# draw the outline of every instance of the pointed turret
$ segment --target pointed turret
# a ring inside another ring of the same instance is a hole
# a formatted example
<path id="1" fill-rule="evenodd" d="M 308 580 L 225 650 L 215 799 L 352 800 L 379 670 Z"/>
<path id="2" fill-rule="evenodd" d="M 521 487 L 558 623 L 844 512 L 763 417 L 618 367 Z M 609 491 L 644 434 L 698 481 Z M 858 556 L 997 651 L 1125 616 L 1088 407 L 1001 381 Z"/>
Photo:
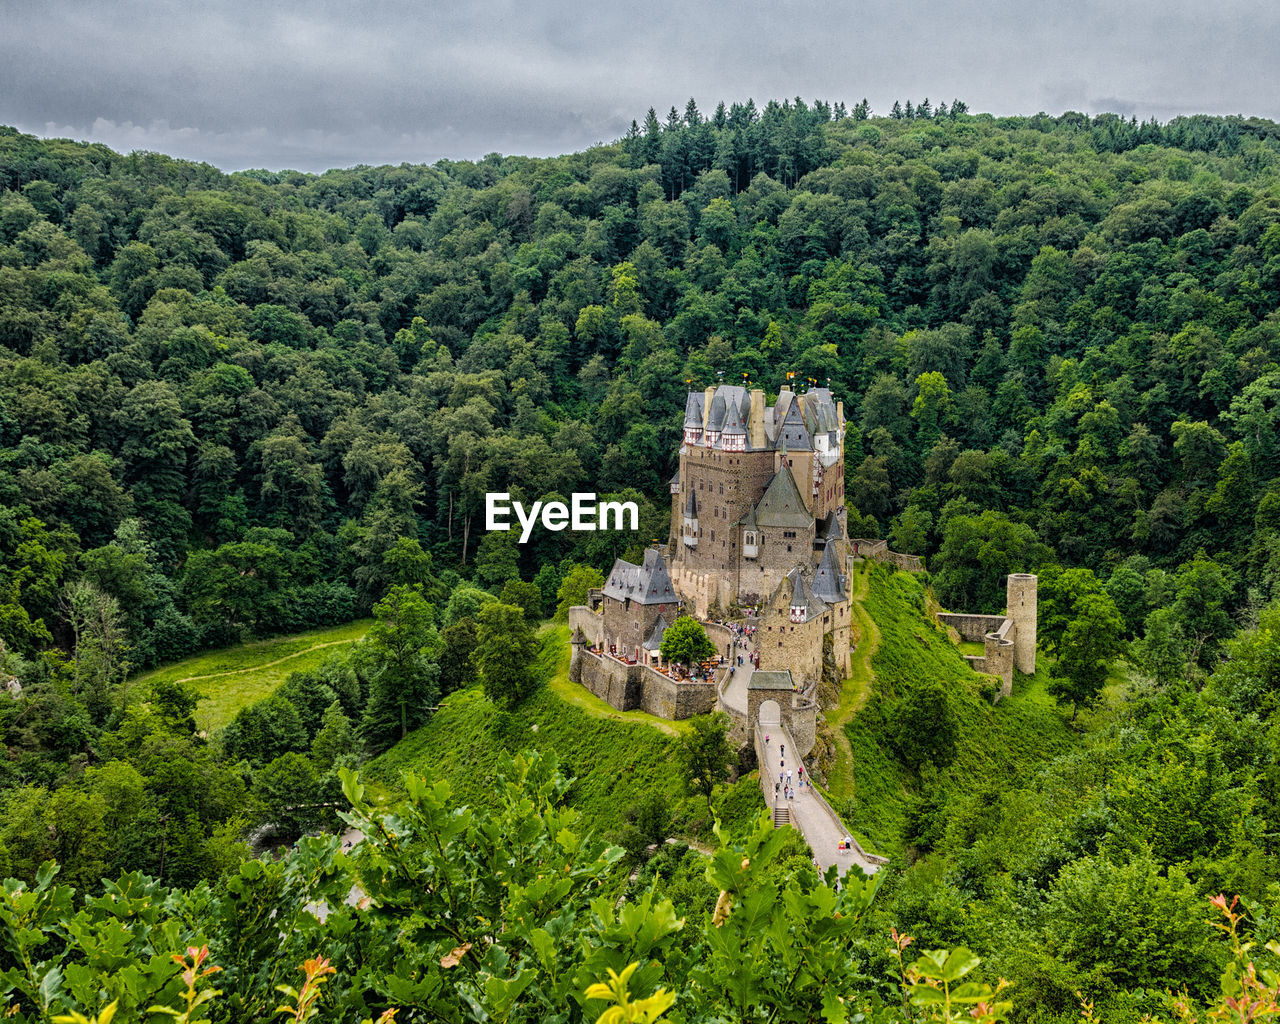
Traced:
<path id="1" fill-rule="evenodd" d="M 844 584 L 835 555 L 835 545 L 829 541 L 825 546 L 823 554 L 816 571 L 812 589 L 815 596 L 829 604 L 846 600 Z"/>
<path id="2" fill-rule="evenodd" d="M 812 528 L 813 518 L 806 506 L 790 469 L 784 463 L 770 482 L 755 510 L 755 518 L 760 527 L 805 530 Z"/>

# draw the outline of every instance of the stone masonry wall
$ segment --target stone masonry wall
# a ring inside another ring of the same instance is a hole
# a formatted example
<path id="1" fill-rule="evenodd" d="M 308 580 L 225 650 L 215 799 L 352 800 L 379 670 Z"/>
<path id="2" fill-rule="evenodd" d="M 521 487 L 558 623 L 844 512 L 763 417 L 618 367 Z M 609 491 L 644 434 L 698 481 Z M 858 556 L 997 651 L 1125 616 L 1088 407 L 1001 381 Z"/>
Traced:
<path id="1" fill-rule="evenodd" d="M 704 628 L 709 640 L 716 648 L 718 653 L 726 657 L 730 657 L 732 652 L 733 634 L 729 628 L 713 622 L 703 622 Z"/>
<path id="2" fill-rule="evenodd" d="M 645 666 L 642 673 L 642 691 L 640 709 L 655 716 L 671 720 L 680 720 L 711 712 L 714 708 L 717 695 L 716 685 L 713 681 L 693 682 L 678 682 Z"/>
<path id="3" fill-rule="evenodd" d="M 673 524 L 682 517 L 684 504 L 692 492 L 696 501 L 700 533 L 697 547 L 691 550 L 679 540 L 679 531 L 672 529 L 676 542 L 676 561 L 684 562 L 690 571 L 699 575 L 708 573 L 736 577 L 739 563 L 738 529 L 730 525 L 741 519 L 763 494 L 773 472 L 773 454 L 767 451 L 730 453 L 695 445 L 687 445 L 682 449 L 680 470 L 682 493 L 673 497 Z"/>
<path id="4" fill-rule="evenodd" d="M 820 680 L 822 671 L 823 617 L 816 618 L 806 623 L 791 623 L 786 612 L 786 598 L 782 614 L 772 612 L 763 617 L 756 635 L 756 642 L 759 655 L 759 669 L 767 671 L 790 670 L 796 683 L 801 686 Z"/>
<path id="5" fill-rule="evenodd" d="M 816 743 L 816 703 L 795 696 L 793 700 L 793 707 L 789 722 L 789 730 L 796 745 L 798 754 L 802 757 L 807 756 L 813 749 Z"/>
<path id="6" fill-rule="evenodd" d="M 599 647 L 603 642 L 604 630 L 602 616 L 592 611 L 589 607 L 585 606 L 570 606 L 569 613 L 570 636 L 575 635 L 577 629 L 581 628 L 591 645 Z"/>
<path id="7" fill-rule="evenodd" d="M 852 538 L 855 556 L 892 565 L 901 570 L 912 572 L 922 572 L 925 564 L 920 556 L 894 552 L 889 549 L 887 541 L 878 539 Z"/>
<path id="8" fill-rule="evenodd" d="M 613 658 L 594 655 L 576 647 L 570 669 L 570 678 L 620 711 L 639 710 L 670 720 L 679 720 L 710 712 L 715 706 L 717 690 L 715 681 L 691 682 L 677 682 L 643 665 L 627 665 Z"/>
<path id="9" fill-rule="evenodd" d="M 939 613 L 938 618 L 943 624 L 955 628 L 964 641 L 982 642 L 987 633 L 997 631 L 1008 618 L 1002 615 L 991 615 L 956 613 Z"/>
<path id="10" fill-rule="evenodd" d="M 642 701 L 642 665 L 626 665 L 613 658 L 593 655 L 582 649 L 576 649 L 570 668 L 570 680 L 579 683 L 619 711 L 633 710 L 639 707 Z"/>

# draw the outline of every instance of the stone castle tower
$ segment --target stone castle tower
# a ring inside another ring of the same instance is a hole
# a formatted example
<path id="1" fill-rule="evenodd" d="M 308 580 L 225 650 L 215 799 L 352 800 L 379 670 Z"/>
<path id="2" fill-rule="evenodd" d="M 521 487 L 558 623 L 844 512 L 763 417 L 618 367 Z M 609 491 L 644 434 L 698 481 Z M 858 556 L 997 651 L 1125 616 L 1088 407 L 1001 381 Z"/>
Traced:
<path id="1" fill-rule="evenodd" d="M 844 502 L 844 407 L 824 388 L 797 395 L 784 386 L 773 406 L 767 404 L 763 390 L 724 385 L 688 394 L 678 472 L 671 482 L 672 522 L 669 545 L 671 575 L 682 595 L 705 617 L 711 607 L 764 602 L 798 564 L 811 569 L 820 561 L 828 539 L 846 542 Z"/>
<path id="2" fill-rule="evenodd" d="M 1037 628 L 1037 578 L 1034 574 L 1019 573 L 1009 575 L 1007 579 L 1007 595 L 1006 614 L 1014 622 L 1016 629 L 1014 640 L 1014 663 L 1019 671 L 1025 674 L 1035 673 Z"/>

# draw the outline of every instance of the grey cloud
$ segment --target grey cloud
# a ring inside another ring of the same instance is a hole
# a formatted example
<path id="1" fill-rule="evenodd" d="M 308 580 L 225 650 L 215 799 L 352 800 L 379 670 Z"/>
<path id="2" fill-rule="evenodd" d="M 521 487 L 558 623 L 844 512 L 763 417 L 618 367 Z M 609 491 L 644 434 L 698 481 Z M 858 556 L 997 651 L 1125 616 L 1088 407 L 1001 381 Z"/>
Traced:
<path id="1" fill-rule="evenodd" d="M 208 161 L 225 168 L 292 166 L 310 170 L 361 162 L 474 158 L 490 151 L 553 155 L 617 137 L 652 104 L 661 113 L 694 95 L 708 112 L 719 99 L 821 97 L 853 102 L 866 95 L 882 111 L 896 98 L 965 99 L 973 109 L 1004 113 L 1100 109 L 1165 118 L 1184 112 L 1249 113 L 1280 118 L 1280 11 L 1245 0 L 1208 5 L 1180 0 L 1087 0 L 1070 6 L 1046 0 L 940 0 L 931 4 L 808 0 L 744 0 L 735 6 L 692 0 L 657 0 L 646 7 L 482 0 L 471 3 L 213 3 L 199 6 L 126 0 L 108 4 L 51 0 L 6 11 L 7 31 L 0 40 L 0 121 L 34 132 L 100 140 L 120 149 L 145 148 Z"/>

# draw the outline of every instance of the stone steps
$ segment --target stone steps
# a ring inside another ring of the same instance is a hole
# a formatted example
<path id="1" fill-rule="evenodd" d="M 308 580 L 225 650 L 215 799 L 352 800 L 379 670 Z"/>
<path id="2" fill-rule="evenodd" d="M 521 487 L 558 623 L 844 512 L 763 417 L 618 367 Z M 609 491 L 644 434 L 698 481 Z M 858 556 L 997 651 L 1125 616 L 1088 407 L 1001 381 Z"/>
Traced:
<path id="1" fill-rule="evenodd" d="M 780 804 L 773 809 L 773 823 L 775 828 L 785 827 L 791 825 L 791 816 L 789 807 L 784 804 Z"/>

